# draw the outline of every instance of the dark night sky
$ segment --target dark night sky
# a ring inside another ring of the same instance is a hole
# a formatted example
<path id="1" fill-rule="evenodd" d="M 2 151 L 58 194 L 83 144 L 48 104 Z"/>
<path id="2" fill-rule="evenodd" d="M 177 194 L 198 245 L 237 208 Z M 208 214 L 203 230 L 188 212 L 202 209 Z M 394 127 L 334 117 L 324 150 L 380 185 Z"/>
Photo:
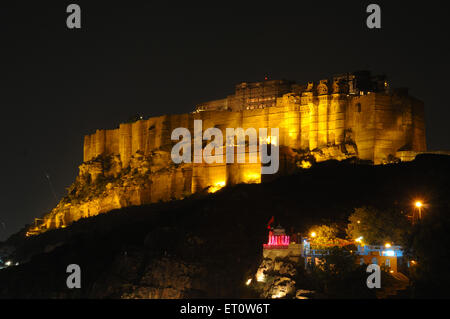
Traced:
<path id="1" fill-rule="evenodd" d="M 0 228 L 0 241 L 55 206 L 56 202 L 45 174 L 49 174 L 58 200 L 75 178 L 82 156 L 83 136 L 99 128 L 113 128 L 137 113 L 148 116 L 191 111 L 196 103 L 223 97 L 232 93 L 237 82 L 262 80 L 266 73 L 274 79 L 283 78 L 295 80 L 300 83 L 323 78 L 333 74 L 370 68 L 375 73 L 386 73 L 394 86 L 406 86 L 414 96 L 425 101 L 428 145 L 429 149 L 450 149 L 449 105 L 448 101 L 450 65 L 447 46 L 449 32 L 447 12 L 439 2 L 372 1 L 382 6 L 382 30 L 369 30 L 365 25 L 365 7 L 372 2 L 353 0 L 333 1 L 297 1 L 295 5 L 272 7 L 262 1 L 253 7 L 236 3 L 221 7 L 179 7 L 175 2 L 163 7 L 136 1 L 108 2 L 93 1 L 85 2 L 72 0 L 55 5 L 45 1 L 36 1 L 32 4 L 0 5 L 1 65 L 1 86 L 0 103 L 2 112 L 1 139 L 1 165 L 2 171 L 0 220 L 6 224 L 6 229 Z M 66 26 L 66 7 L 70 2 L 80 4 L 82 11 L 82 30 L 69 30 Z"/>

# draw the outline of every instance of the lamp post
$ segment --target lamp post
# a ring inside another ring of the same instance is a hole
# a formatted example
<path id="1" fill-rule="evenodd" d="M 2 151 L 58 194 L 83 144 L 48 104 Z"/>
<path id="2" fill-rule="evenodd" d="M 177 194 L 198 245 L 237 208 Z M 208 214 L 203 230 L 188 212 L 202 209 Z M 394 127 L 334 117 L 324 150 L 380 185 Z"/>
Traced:
<path id="1" fill-rule="evenodd" d="M 419 219 L 421 219 L 421 209 L 423 205 L 424 204 L 420 201 L 416 201 L 415 205 L 418 210 L 419 214 Z"/>
<path id="2" fill-rule="evenodd" d="M 412 224 L 415 224 L 416 221 L 421 219 L 421 212 L 423 205 L 422 201 L 417 201 L 415 202 L 414 203 L 414 207 L 412 219 Z M 416 210 L 417 208 L 418 213 L 418 217 L 417 215 Z"/>

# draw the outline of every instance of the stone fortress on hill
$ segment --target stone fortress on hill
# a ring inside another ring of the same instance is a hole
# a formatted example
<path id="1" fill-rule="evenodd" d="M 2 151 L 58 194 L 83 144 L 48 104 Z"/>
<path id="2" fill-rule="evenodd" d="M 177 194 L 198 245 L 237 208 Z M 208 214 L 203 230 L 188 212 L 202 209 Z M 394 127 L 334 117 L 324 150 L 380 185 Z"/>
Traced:
<path id="1" fill-rule="evenodd" d="M 413 160 L 416 154 L 426 151 L 424 108 L 423 102 L 409 95 L 407 89 L 392 89 L 385 76 L 372 76 L 367 70 L 333 76 L 332 78 L 304 84 L 283 80 L 269 80 L 253 83 L 244 82 L 235 86 L 235 93 L 223 99 L 211 101 L 197 105 L 192 113 L 160 116 L 120 124 L 119 128 L 110 130 L 100 130 L 84 137 L 84 159 L 75 182 L 68 188 L 68 193 L 55 208 L 41 219 L 37 219 L 26 235 L 34 235 L 53 228 L 64 227 L 81 218 L 93 216 L 123 207 L 180 199 L 197 192 L 213 192 L 224 186 L 242 183 L 259 183 L 273 176 L 261 175 L 261 163 L 214 163 L 189 163 L 175 164 L 170 157 L 171 149 L 178 141 L 171 141 L 171 133 L 175 128 L 184 127 L 193 132 L 194 120 L 202 119 L 204 129 L 212 127 L 221 129 L 225 137 L 225 128 L 269 128 L 279 128 L 279 139 L 269 141 L 279 146 L 279 174 L 288 174 L 301 167 L 306 168 L 317 162 L 331 159 L 342 160 L 354 157 L 377 164 Z M 248 147 L 245 154 L 248 159 Z"/>

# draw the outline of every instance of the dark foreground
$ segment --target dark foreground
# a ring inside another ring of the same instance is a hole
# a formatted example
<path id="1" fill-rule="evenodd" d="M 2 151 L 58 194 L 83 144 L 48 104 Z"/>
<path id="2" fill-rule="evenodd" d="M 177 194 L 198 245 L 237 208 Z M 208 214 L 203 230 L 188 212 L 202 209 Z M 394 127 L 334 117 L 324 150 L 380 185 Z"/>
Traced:
<path id="1" fill-rule="evenodd" d="M 416 198 L 423 198 L 429 205 L 427 218 L 417 233 L 415 247 L 424 262 L 411 287 L 401 297 L 450 297 L 445 288 L 450 281 L 450 275 L 445 272 L 450 261 L 450 222 L 449 217 L 450 157 L 426 155 L 418 157 L 414 162 L 380 166 L 360 165 L 348 163 L 326 162 L 294 175 L 282 177 L 265 184 L 240 185 L 222 190 L 212 195 L 195 195 L 184 200 L 139 207 L 130 207 L 76 222 L 68 228 L 51 231 L 39 236 L 25 239 L 21 231 L 0 246 L 3 250 L 14 249 L 11 258 L 20 265 L 0 270 L 0 298 L 253 298 L 259 296 L 245 285 L 245 281 L 254 274 L 262 258 L 262 245 L 266 240 L 266 225 L 271 216 L 288 229 L 303 232 L 314 224 L 330 222 L 345 224 L 348 216 L 355 207 L 372 206 L 382 209 L 398 209 L 408 211 Z M 70 264 L 79 264 L 82 270 L 82 288 L 70 290 L 66 285 L 66 267 Z M 362 297 L 357 292 L 353 295 L 347 291 L 344 297 L 357 298 Z"/>

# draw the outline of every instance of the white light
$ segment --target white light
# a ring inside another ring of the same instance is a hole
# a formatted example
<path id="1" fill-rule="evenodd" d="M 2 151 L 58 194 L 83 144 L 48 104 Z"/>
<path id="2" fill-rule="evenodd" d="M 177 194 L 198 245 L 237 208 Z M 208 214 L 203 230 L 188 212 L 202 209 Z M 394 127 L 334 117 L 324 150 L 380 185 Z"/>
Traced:
<path id="1" fill-rule="evenodd" d="M 256 277 L 257 277 L 257 281 L 260 282 L 264 282 L 265 280 L 265 275 L 261 272 L 259 273 L 258 273 Z"/>
<path id="2" fill-rule="evenodd" d="M 395 256 L 395 252 L 392 250 L 386 250 L 388 251 L 383 251 L 383 255 L 388 256 Z"/>
<path id="3" fill-rule="evenodd" d="M 286 294 L 287 293 L 281 292 L 276 293 L 278 294 L 272 295 L 272 299 L 276 299 L 284 297 Z"/>
<path id="4" fill-rule="evenodd" d="M 9 261 L 5 262 L 6 267 L 7 266 L 9 266 L 13 263 L 10 261 Z"/>

